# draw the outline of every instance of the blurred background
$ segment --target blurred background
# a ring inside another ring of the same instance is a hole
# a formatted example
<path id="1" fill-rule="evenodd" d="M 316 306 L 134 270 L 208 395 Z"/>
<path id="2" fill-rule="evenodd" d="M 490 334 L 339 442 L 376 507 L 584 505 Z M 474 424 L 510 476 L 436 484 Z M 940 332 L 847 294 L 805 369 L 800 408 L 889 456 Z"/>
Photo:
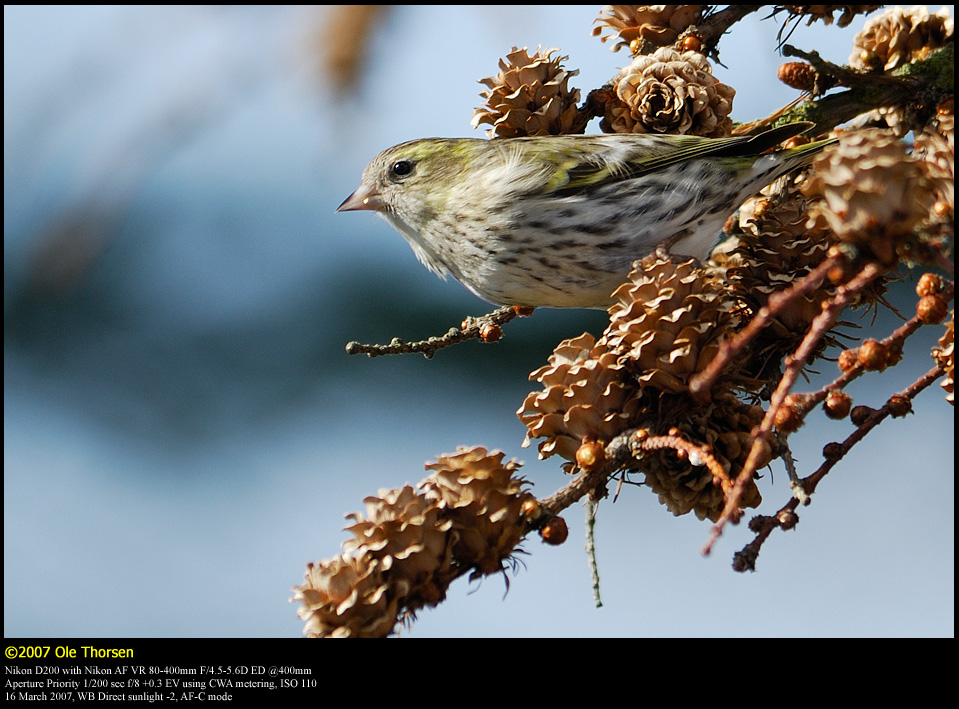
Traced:
<path id="1" fill-rule="evenodd" d="M 589 31 L 600 6 L 386 6 L 373 16 L 360 64 L 353 67 L 338 49 L 364 26 L 342 7 L 4 7 L 4 636 L 300 636 L 302 624 L 288 600 L 307 563 L 338 554 L 345 513 L 360 510 L 365 496 L 424 478 L 423 463 L 460 445 L 482 445 L 521 459 L 539 497 L 565 483 L 558 460 L 538 461 L 514 413 L 533 386 L 527 379 L 561 339 L 604 329 L 604 312 L 542 311 L 506 326 L 506 339 L 492 346 L 469 343 L 436 354 L 373 359 L 345 354 L 345 342 L 425 338 L 491 309 L 454 282 L 444 283 L 422 268 L 401 236 L 373 215 L 332 213 L 357 185 L 367 161 L 387 146 L 417 137 L 483 135 L 468 126 L 481 84 L 513 46 L 560 47 L 582 93 L 605 83 L 629 57 L 609 52 Z M 423 613 L 405 636 L 954 635 L 954 416 L 937 384 L 918 397 L 915 416 L 884 423 L 825 479 L 796 530 L 771 536 L 752 575 L 731 572 L 731 555 L 753 537 L 743 525 L 729 528 L 710 558 L 699 555 L 710 524 L 671 516 L 648 490 L 634 487 L 601 504 L 596 532 L 604 608 L 593 608 L 579 507 L 567 511 L 571 540 L 557 549 L 527 540 L 525 564 L 506 589 L 501 577 L 454 584 L 444 605 Z M 797 95 L 776 80 L 778 23 L 754 13 L 723 42 L 717 76 L 737 89 L 733 120 L 759 119 Z M 857 403 L 877 405 L 929 369 L 938 327 L 909 340 L 904 364 L 851 388 Z M 861 17 L 848 28 L 799 25 L 790 42 L 844 64 Z M 853 430 L 817 415 L 791 441 L 803 475 L 819 467 L 822 445 Z M 768 515 L 789 499 L 788 480 L 779 464 L 760 483 Z M 913 311 L 916 273 L 891 297 L 906 313 Z M 873 326 L 884 337 L 899 321 L 884 311 Z"/>

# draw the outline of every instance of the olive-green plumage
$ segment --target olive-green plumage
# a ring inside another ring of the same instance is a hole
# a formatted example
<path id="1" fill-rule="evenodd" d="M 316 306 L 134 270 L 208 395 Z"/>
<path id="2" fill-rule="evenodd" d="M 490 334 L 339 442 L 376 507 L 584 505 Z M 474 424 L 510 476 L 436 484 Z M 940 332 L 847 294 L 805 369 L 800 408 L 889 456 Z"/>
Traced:
<path id="1" fill-rule="evenodd" d="M 801 166 L 831 140 L 765 154 L 760 153 L 809 128 L 809 124 L 792 124 L 756 136 L 714 139 L 667 135 L 579 135 L 486 140 L 474 139 L 423 139 L 400 144 L 379 154 L 364 171 L 361 185 L 337 210 L 376 210 L 406 237 L 420 261 L 443 277 L 450 273 L 476 295 L 495 304 L 558 307 L 606 307 L 612 293 L 627 277 L 633 262 L 661 246 L 675 254 L 706 259 L 727 217 L 746 199 L 777 178 Z"/>

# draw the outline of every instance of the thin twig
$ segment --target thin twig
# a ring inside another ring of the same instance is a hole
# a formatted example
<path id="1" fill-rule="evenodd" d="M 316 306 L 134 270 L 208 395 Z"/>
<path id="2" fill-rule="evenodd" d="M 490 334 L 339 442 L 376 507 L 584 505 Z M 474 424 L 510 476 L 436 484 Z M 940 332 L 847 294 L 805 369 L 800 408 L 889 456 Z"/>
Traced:
<path id="1" fill-rule="evenodd" d="M 596 557 L 595 531 L 598 503 L 592 496 L 587 496 L 585 501 L 586 517 L 586 542 L 585 546 L 590 572 L 593 595 L 595 607 L 599 608 L 603 606 L 600 594 L 600 583 L 598 565 Z"/>
<path id="2" fill-rule="evenodd" d="M 901 403 L 893 403 L 897 396 L 906 398 L 910 401 L 944 374 L 944 370 L 937 366 L 922 376 L 915 382 L 898 394 L 890 398 L 882 408 L 876 410 L 863 422 L 840 444 L 829 444 L 838 446 L 816 471 L 801 481 L 806 495 L 812 495 L 819 483 L 848 452 L 855 445 L 892 413 Z M 783 519 L 791 520 L 791 526 L 795 524 L 795 511 L 801 501 L 795 495 L 773 516 L 758 516 L 750 522 L 750 529 L 756 533 L 756 537 L 734 556 L 733 568 L 738 571 L 755 570 L 755 562 L 762 545 L 775 528 L 783 527 Z"/>
<path id="3" fill-rule="evenodd" d="M 830 391 L 846 388 L 849 383 L 865 373 L 865 368 L 857 362 L 843 372 L 834 380 L 817 391 L 803 396 L 794 407 L 794 413 L 801 418 L 806 416 L 809 412 L 825 399 Z M 878 342 L 889 352 L 902 352 L 905 341 L 921 327 L 925 324 L 917 314 L 905 322 L 888 336 Z M 941 295 L 947 302 L 952 302 L 954 295 L 954 284 L 947 281 Z"/>
<path id="4" fill-rule="evenodd" d="M 733 486 L 733 481 L 715 456 L 708 447 L 697 445 L 680 437 L 675 431 L 665 436 L 657 436 L 645 437 L 645 430 L 639 429 L 631 438 L 634 457 L 639 458 L 646 452 L 668 448 L 675 450 L 689 460 L 695 466 L 706 466 L 713 475 L 713 482 L 721 487 L 725 495 L 729 494 Z"/>
<path id="5" fill-rule="evenodd" d="M 786 468 L 790 487 L 793 491 L 794 496 L 801 504 L 808 504 L 808 495 L 805 491 L 800 478 L 785 435 L 781 434 L 779 444 L 781 451 L 780 457 L 783 461 Z"/>
<path id="6" fill-rule="evenodd" d="M 502 333 L 494 330 L 490 336 L 491 328 L 498 328 L 520 315 L 528 315 L 532 309 L 517 308 L 513 306 L 504 306 L 488 314 L 478 317 L 468 317 L 459 328 L 451 328 L 444 336 L 434 336 L 422 341 L 409 342 L 395 338 L 387 345 L 365 344 L 354 341 L 346 344 L 347 354 L 365 354 L 370 357 L 399 354 L 421 353 L 427 358 L 431 358 L 437 351 L 466 340 L 477 339 L 486 342 L 492 342 L 500 339 Z"/>
<path id="7" fill-rule="evenodd" d="M 814 318 L 804 338 L 794 354 L 786 358 L 786 369 L 770 399 L 770 404 L 761 424 L 753 434 L 753 445 L 726 501 L 722 514 L 712 529 L 709 539 L 703 549 L 703 554 L 709 554 L 727 522 L 740 516 L 739 504 L 743 493 L 765 452 L 767 436 L 771 433 L 777 413 L 803 368 L 839 315 L 852 298 L 883 272 L 880 266 L 869 262 L 863 270 L 847 283 L 838 287 L 836 293 L 829 299 L 823 302 L 821 313 Z"/>
<path id="8" fill-rule="evenodd" d="M 683 438 L 675 430 L 664 436 L 651 436 L 645 428 L 633 428 L 617 435 L 605 446 L 603 463 L 588 471 L 584 471 L 565 486 L 548 497 L 539 501 L 543 512 L 549 517 L 554 517 L 585 496 L 603 487 L 614 472 L 626 469 L 649 452 L 669 448 L 686 457 L 694 466 L 706 466 L 712 474 L 714 484 L 719 485 L 728 496 L 735 484 L 708 446 L 695 444 Z"/>

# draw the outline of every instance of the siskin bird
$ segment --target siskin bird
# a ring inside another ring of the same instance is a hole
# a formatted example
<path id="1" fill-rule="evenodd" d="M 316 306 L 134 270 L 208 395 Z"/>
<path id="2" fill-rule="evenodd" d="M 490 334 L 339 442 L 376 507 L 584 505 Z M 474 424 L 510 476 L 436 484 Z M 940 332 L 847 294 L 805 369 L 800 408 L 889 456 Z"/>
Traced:
<path id="1" fill-rule="evenodd" d="M 371 210 L 380 214 L 408 240 L 420 262 L 445 279 L 450 273 L 478 297 L 498 305 L 561 307 L 608 307 L 612 292 L 627 279 L 632 263 L 661 247 L 676 255 L 706 259 L 728 217 L 748 198 L 779 177 L 803 165 L 831 139 L 764 154 L 775 145 L 812 127 L 810 123 L 794 123 L 751 137 L 708 138 L 680 135 L 623 134 L 550 136 L 507 139 L 424 139 L 407 142 L 385 150 L 372 160 L 363 173 L 361 185 L 336 211 Z"/>

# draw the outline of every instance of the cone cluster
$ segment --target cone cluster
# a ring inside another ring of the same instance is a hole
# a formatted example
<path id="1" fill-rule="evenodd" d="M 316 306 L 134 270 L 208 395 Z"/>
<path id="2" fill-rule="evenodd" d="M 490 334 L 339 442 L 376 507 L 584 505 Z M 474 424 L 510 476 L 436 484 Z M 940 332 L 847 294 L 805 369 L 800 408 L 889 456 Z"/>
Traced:
<path id="1" fill-rule="evenodd" d="M 577 107 L 580 91 L 568 87 L 568 81 L 579 71 L 566 71 L 561 64 L 569 57 L 552 56 L 558 49 L 539 50 L 530 55 L 527 48 L 519 49 L 515 47 L 506 59 L 499 62 L 500 70 L 497 75 L 479 80 L 489 88 L 480 94 L 486 101 L 485 105 L 474 110 L 472 121 L 473 129 L 484 123 L 494 126 L 486 133 L 492 138 L 558 135 L 582 132 L 585 124 Z"/>
<path id="2" fill-rule="evenodd" d="M 853 50 L 849 60 L 850 66 L 862 71 L 887 72 L 909 63 L 927 58 L 931 52 L 951 41 L 954 33 L 954 22 L 948 9 L 944 8 L 932 16 L 924 5 L 907 9 L 899 7 L 889 8 L 881 15 L 867 21 L 862 31 L 853 40 Z"/>
<path id="3" fill-rule="evenodd" d="M 731 111 L 735 90 L 719 81 L 712 75 L 711 66 L 703 55 L 693 51 L 681 52 L 668 48 L 662 48 L 650 55 L 639 55 L 613 79 L 615 98 L 606 102 L 605 114 L 600 126 L 605 133 L 650 133 L 685 134 L 712 137 L 728 136 L 732 131 Z"/>
<path id="4" fill-rule="evenodd" d="M 624 5 L 608 5 L 603 7 L 592 31 L 593 36 L 601 36 L 601 42 L 611 42 L 610 50 L 617 51 L 627 46 L 633 54 L 642 53 L 646 46 L 663 47 L 675 44 L 683 32 L 700 21 L 707 6 L 701 5 L 666 5 L 646 6 Z"/>
<path id="5" fill-rule="evenodd" d="M 636 262 L 627 282 L 612 294 L 618 300 L 610 309 L 610 324 L 604 336 L 604 343 L 625 365 L 641 385 L 653 387 L 658 391 L 677 394 L 688 392 L 688 379 L 703 369 L 715 355 L 723 339 L 732 334 L 733 320 L 731 313 L 734 306 L 722 283 L 712 279 L 692 260 L 678 263 L 655 255 Z"/>
<path id="6" fill-rule="evenodd" d="M 720 394 L 704 407 L 693 408 L 685 407 L 682 415 L 675 418 L 674 434 L 701 445 L 706 445 L 722 466 L 728 478 L 733 479 L 739 474 L 749 454 L 753 440 L 751 432 L 763 420 L 764 412 L 761 406 L 744 403 L 728 391 Z M 692 512 L 700 519 L 718 520 L 726 503 L 726 492 L 706 466 L 694 464 L 668 448 L 651 452 L 643 458 L 642 469 L 646 475 L 645 482 L 669 511 L 678 516 Z M 741 501 L 742 507 L 758 507 L 762 499 L 755 481 L 749 479 Z M 774 457 L 770 446 L 765 444 L 758 468 L 766 466 Z"/>
<path id="7" fill-rule="evenodd" d="M 348 516 L 352 523 L 346 528 L 352 535 L 340 557 L 308 565 L 304 585 L 295 587 L 293 601 L 303 603 L 298 615 L 306 622 L 304 633 L 311 637 L 383 637 L 393 632 L 397 623 L 412 616 L 418 608 L 439 604 L 452 580 L 469 571 L 473 578 L 502 570 L 522 538 L 524 530 L 523 505 L 536 499 L 525 489 L 526 482 L 515 474 L 520 466 L 514 461 L 503 462 L 504 453 L 480 448 L 460 448 L 456 453 L 442 456 L 426 466 L 432 473 L 414 488 L 408 485 L 396 490 L 381 490 L 379 496 L 365 498 L 365 514 L 355 513 Z"/>
<path id="8" fill-rule="evenodd" d="M 815 172 L 803 185 L 804 194 L 824 198 L 816 206 L 809 223 L 811 228 L 828 227 L 839 241 L 857 246 L 883 265 L 893 266 L 900 256 L 915 246 L 916 228 L 928 218 L 935 201 L 923 165 L 894 134 L 877 128 L 842 134 L 839 142 L 826 148 L 814 163 Z"/>
<path id="9" fill-rule="evenodd" d="M 576 453 L 585 439 L 608 441 L 630 426 L 639 405 L 638 392 L 626 379 L 625 366 L 617 355 L 587 333 L 579 337 L 561 342 L 549 359 L 549 364 L 533 372 L 529 378 L 543 384 L 543 391 L 529 393 L 517 415 L 528 428 L 524 448 L 535 438 L 545 438 L 538 446 L 541 459 L 557 454 L 569 461 L 575 460 Z"/>
<path id="10" fill-rule="evenodd" d="M 731 392 L 731 377 L 721 380 L 708 405 L 698 405 L 689 397 L 688 380 L 707 365 L 736 324 L 735 303 L 712 273 L 690 261 L 674 262 L 668 257 L 653 255 L 636 262 L 629 281 L 613 294 L 617 301 L 610 309 L 610 325 L 598 341 L 588 334 L 559 344 L 547 365 L 530 376 L 544 387 L 528 395 L 517 414 L 528 430 L 525 445 L 540 437 L 539 452 L 541 459 L 557 454 L 568 460 L 567 471 L 584 464 L 583 450 L 601 447 L 618 435 L 641 426 L 648 436 L 670 437 L 698 446 L 708 446 L 725 470 L 735 476 L 748 454 L 752 428 L 762 419 L 762 409 L 741 403 Z M 693 511 L 701 518 L 716 519 L 724 506 L 726 491 L 702 461 L 691 461 L 667 444 L 664 448 L 648 450 L 629 466 L 646 474 L 646 481 L 675 515 Z M 745 505 L 759 504 L 759 493 L 751 484 L 743 499 Z"/>
<path id="11" fill-rule="evenodd" d="M 747 201 L 740 210 L 735 232 L 736 238 L 724 254 L 717 257 L 725 268 L 730 291 L 754 312 L 767 304 L 772 295 L 789 287 L 821 263 L 832 243 L 828 231 L 819 226 L 807 227 L 809 208 L 816 200 L 804 196 L 792 182 L 785 191 L 766 190 L 760 195 Z M 814 318 L 821 312 L 820 303 L 835 291 L 829 282 L 825 282 L 804 297 L 794 299 L 778 313 L 768 333 L 771 339 L 782 342 L 784 354 L 797 344 Z"/>

